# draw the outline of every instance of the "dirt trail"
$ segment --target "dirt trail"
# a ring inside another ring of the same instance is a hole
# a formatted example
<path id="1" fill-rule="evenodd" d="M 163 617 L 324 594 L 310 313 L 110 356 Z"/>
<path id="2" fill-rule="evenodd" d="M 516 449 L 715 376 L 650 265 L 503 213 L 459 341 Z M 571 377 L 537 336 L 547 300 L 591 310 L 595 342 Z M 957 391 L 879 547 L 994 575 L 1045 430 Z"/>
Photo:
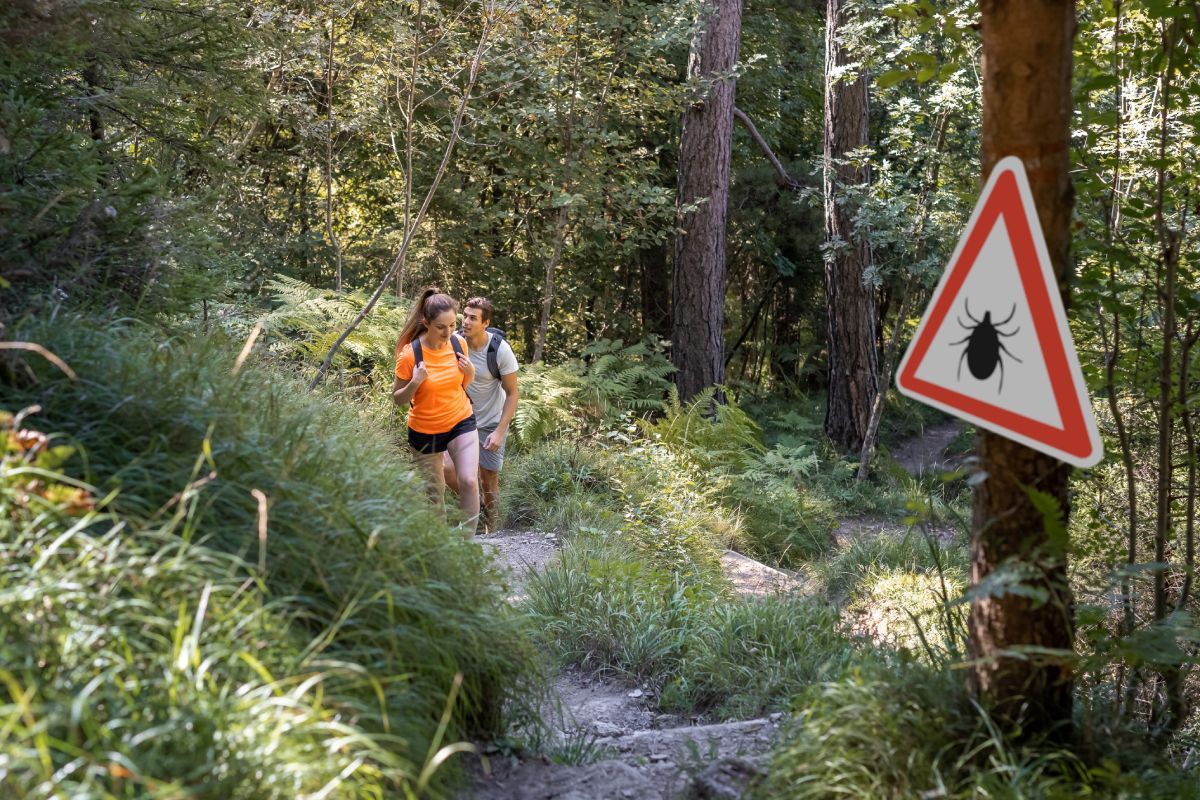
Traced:
<path id="1" fill-rule="evenodd" d="M 960 456 L 947 457 L 946 450 L 963 429 L 963 423 L 957 420 L 951 420 L 926 428 L 921 434 L 903 443 L 893 451 L 892 456 L 906 471 L 915 476 L 919 476 L 927 472 L 939 472 L 957 469 L 965 459 Z"/>
<path id="2" fill-rule="evenodd" d="M 588 763 L 556 763 L 543 756 L 522 760 L 496 753 L 488 754 L 486 771 L 477 760 L 472 767 L 473 785 L 468 796 L 483 800 L 678 800 L 682 798 L 739 798 L 749 780 L 760 771 L 784 716 L 776 713 L 766 718 L 730 722 L 660 713 L 650 687 L 622 684 L 569 669 L 556 679 L 550 704 L 542 713 L 550 728 L 548 752 L 560 753 L 560 760 Z M 530 573 L 542 570 L 560 545 L 556 535 L 534 532 L 504 531 L 479 539 L 511 573 L 514 603 L 524 597 L 524 584 Z M 804 588 L 803 578 L 771 567 L 729 550 L 722 556 L 722 565 L 739 595 L 749 598 Z"/>

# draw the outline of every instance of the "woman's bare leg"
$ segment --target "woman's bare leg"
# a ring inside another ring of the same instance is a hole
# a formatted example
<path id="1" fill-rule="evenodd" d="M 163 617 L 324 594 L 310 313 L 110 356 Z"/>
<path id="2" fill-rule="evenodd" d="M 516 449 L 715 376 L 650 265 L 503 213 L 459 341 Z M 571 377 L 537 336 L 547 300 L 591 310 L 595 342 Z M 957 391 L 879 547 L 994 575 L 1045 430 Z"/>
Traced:
<path id="1" fill-rule="evenodd" d="M 458 494 L 459 490 L 457 475 L 453 461 L 448 452 L 446 452 L 443 459 L 444 479 L 446 486 L 452 491 Z"/>
<path id="2" fill-rule="evenodd" d="M 426 454 L 417 453 L 414 457 L 420 471 L 424 473 L 426 477 L 430 499 L 436 505 L 441 506 L 444 502 L 444 486 L 442 453 Z"/>
<path id="3" fill-rule="evenodd" d="M 458 476 L 458 491 L 459 505 L 466 519 L 467 530 L 473 532 L 478 521 L 480 499 L 478 479 L 479 443 L 477 431 L 472 430 L 458 436 L 449 443 L 448 450 Z"/>

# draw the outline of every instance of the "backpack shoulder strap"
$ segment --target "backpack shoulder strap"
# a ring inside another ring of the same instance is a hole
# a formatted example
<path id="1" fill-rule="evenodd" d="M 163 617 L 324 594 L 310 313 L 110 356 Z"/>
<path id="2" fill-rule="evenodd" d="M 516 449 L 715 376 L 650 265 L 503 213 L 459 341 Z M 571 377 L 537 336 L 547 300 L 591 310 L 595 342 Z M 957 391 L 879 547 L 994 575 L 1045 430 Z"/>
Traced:
<path id="1" fill-rule="evenodd" d="M 414 368 L 422 363 L 423 359 L 423 353 L 419 335 L 410 342 L 414 357 Z"/>
<path id="2" fill-rule="evenodd" d="M 498 349 L 504 338 L 496 333 L 489 332 L 489 342 L 487 347 L 486 356 L 488 370 L 495 379 L 499 380 L 501 377 L 498 362 Z"/>
<path id="3" fill-rule="evenodd" d="M 464 354 L 463 347 L 458 335 L 453 333 L 450 338 L 453 350 L 457 356 L 463 356 Z"/>

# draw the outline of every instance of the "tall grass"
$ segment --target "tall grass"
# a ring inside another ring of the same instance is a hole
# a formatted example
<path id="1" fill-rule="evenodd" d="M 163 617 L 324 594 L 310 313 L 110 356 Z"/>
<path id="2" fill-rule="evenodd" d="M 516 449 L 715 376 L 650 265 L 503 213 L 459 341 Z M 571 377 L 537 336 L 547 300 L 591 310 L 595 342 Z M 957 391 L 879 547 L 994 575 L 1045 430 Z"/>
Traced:
<path id="1" fill-rule="evenodd" d="M 78 520 L 61 518 L 52 510 L 14 525 L 7 513 L 0 553 L 0 781 L 4 797 L 108 797 L 288 799 L 325 791 L 333 797 L 374 797 L 382 790 L 415 790 L 425 753 L 409 749 L 387 723 L 396 709 L 386 700 L 398 676 L 373 677 L 353 662 L 304 658 L 310 640 L 305 626 L 296 624 L 286 601 L 273 600 L 240 559 L 185 540 L 173 524 L 139 530 L 110 515 L 87 514 Z"/>
<path id="2" fill-rule="evenodd" d="M 740 535 L 735 514 L 719 505 L 713 488 L 665 447 L 647 442 L 613 445 L 597 439 L 573 442 L 559 440 L 542 443 L 513 460 L 501 489 L 507 524 L 560 530 L 571 536 L 577 533 L 606 533 L 630 543 L 642 559 L 658 567 L 674 571 L 698 571 L 719 575 L 719 557 L 725 548 L 737 543 Z"/>
<path id="3" fill-rule="evenodd" d="M 452 529 L 424 499 L 420 483 L 394 445 L 395 427 L 331 395 L 308 394 L 294 377 L 253 359 L 235 369 L 240 343 L 198 334 L 167 336 L 144 324 L 117 321 L 108 326 L 72 318 L 52 326 L 26 322 L 13 334 L 46 345 L 72 365 L 81 377 L 76 384 L 32 362 L 2 375 L 11 403 L 41 403 L 44 428 L 61 431 L 81 448 L 76 474 L 105 493 L 116 492 L 109 508 L 131 524 L 152 528 L 182 514 L 184 543 L 230 554 L 254 565 L 266 597 L 305 639 L 292 671 L 335 665 L 335 673 L 359 676 L 345 684 L 351 697 L 386 709 L 363 721 L 364 728 L 411 762 L 420 763 L 437 733 L 439 719 L 457 672 L 464 677 L 447 736 L 500 731 L 505 707 L 532 702 L 537 662 L 522 621 L 504 603 L 499 580 L 480 548 Z M 257 491 L 266 499 L 266 537 L 260 537 Z M 345 719 L 359 719 L 362 712 L 341 711 Z"/>
<path id="4" fill-rule="evenodd" d="M 784 743 L 776 749 L 767 779 L 754 791 L 755 798 L 896 798 L 1070 798 L 1074 797 L 1195 799 L 1200 796 L 1200 784 L 1195 775 L 1175 770 L 1142 738 L 1124 729 L 1095 748 L 1085 749 L 1038 741 L 1016 742 L 1003 737 L 984 712 L 967 699 L 959 670 L 937 670 L 906 659 L 867 659 L 837 679 L 808 689 L 796 700 L 801 712 Z"/>
<path id="5" fill-rule="evenodd" d="M 812 598 L 780 596 L 751 602 L 731 597 L 727 586 L 704 575 L 672 572 L 646 564 L 626 542 L 610 536 L 584 535 L 568 543 L 556 561 L 529 583 L 529 605 L 547 645 L 564 660 L 592 669 L 655 684 L 665 709 L 708 712 L 719 718 L 750 717 L 769 709 L 786 709 L 791 696 L 809 684 L 838 673 L 854 651 L 850 643 L 837 632 L 837 611 Z"/>

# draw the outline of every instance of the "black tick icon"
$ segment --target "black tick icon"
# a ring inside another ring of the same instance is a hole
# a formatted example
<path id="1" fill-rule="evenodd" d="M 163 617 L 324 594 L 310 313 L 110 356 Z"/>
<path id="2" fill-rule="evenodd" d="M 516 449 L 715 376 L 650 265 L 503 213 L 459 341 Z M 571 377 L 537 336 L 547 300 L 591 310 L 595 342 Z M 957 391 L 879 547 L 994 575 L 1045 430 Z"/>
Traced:
<path id="1" fill-rule="evenodd" d="M 958 319 L 959 326 L 970 332 L 968 336 L 950 345 L 967 344 L 958 363 L 958 379 L 961 380 L 961 368 L 965 359 L 971 373 L 976 379 L 983 380 L 989 378 L 998 365 L 1000 369 L 1000 382 L 998 393 L 1003 390 L 1004 368 L 1001 356 L 1002 352 L 1020 363 L 1024 363 L 1009 351 L 1001 341 L 1001 337 L 1010 337 L 1019 332 L 1020 328 L 1007 332 L 999 329 L 1010 322 L 1015 314 L 1015 303 L 1008 317 L 998 323 L 991 322 L 991 311 L 985 312 L 982 320 L 976 319 L 969 310 L 969 299 L 964 304 L 966 315 L 975 325 L 967 325 Z"/>

